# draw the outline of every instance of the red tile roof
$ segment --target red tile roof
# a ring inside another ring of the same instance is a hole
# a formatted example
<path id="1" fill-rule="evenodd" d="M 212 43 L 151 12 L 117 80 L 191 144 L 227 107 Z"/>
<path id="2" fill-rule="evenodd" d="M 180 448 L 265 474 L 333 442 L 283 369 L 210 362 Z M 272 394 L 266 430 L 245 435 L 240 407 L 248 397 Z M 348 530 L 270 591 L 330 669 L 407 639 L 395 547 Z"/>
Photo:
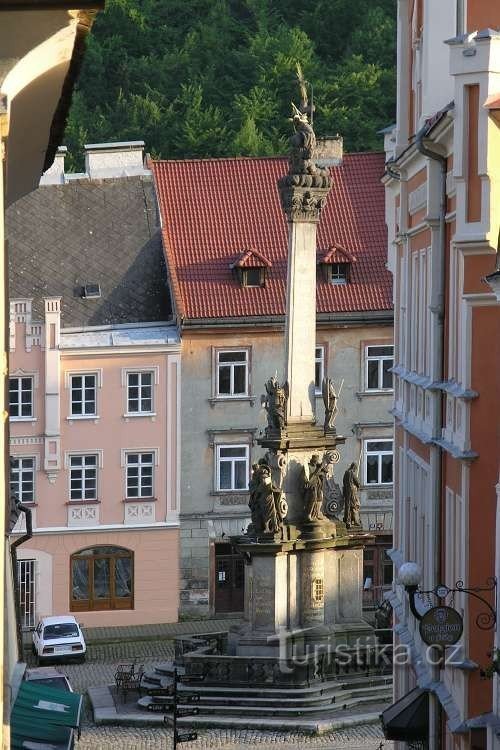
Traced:
<path id="1" fill-rule="evenodd" d="M 271 267 L 272 263 L 263 255 L 254 249 L 249 249 L 241 254 L 235 262 L 230 264 L 230 268 L 234 268 L 238 267 L 243 268 L 256 268 Z"/>
<path id="2" fill-rule="evenodd" d="M 356 257 L 337 244 L 327 249 L 323 254 L 319 253 L 318 261 L 325 264 L 342 263 L 351 263 L 356 261 Z"/>
<path id="3" fill-rule="evenodd" d="M 164 247 L 171 280 L 171 286 L 178 314 L 188 319 L 284 315 L 287 262 L 287 223 L 280 204 L 277 181 L 287 171 L 287 159 L 281 158 L 238 158 L 151 162 L 162 218 Z M 378 152 L 344 155 L 342 166 L 331 168 L 332 188 L 319 225 L 317 247 L 322 257 L 332 246 L 339 246 L 355 257 L 349 283 L 344 285 L 331 285 L 318 272 L 317 307 L 319 313 L 362 311 L 382 311 L 392 309 L 391 277 L 385 267 L 387 251 L 383 187 L 380 180 L 384 170 L 384 156 Z M 268 269 L 265 287 L 241 287 L 230 268 L 249 248 L 253 248 L 273 265 Z"/>

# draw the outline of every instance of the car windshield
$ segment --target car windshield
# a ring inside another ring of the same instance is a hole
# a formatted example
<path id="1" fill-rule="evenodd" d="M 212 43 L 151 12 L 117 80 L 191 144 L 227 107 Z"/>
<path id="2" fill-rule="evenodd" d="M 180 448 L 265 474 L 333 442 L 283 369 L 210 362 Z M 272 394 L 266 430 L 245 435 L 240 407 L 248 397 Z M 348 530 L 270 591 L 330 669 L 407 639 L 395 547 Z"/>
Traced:
<path id="1" fill-rule="evenodd" d="M 74 637 L 79 635 L 77 625 L 74 623 L 59 623 L 45 626 L 43 633 L 43 638 L 46 640 L 69 637 Z"/>

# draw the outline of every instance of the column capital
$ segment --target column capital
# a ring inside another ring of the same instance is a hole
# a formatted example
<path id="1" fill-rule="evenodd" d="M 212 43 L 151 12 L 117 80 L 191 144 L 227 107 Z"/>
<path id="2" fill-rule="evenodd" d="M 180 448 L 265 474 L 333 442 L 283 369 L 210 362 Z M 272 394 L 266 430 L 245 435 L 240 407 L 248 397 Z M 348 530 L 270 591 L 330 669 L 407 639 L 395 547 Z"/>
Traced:
<path id="1" fill-rule="evenodd" d="M 324 208 L 331 185 L 329 176 L 295 175 L 288 175 L 282 178 L 278 182 L 282 206 L 289 222 L 308 222 L 319 223 L 321 211 Z M 318 186 L 314 183 L 323 183 Z"/>

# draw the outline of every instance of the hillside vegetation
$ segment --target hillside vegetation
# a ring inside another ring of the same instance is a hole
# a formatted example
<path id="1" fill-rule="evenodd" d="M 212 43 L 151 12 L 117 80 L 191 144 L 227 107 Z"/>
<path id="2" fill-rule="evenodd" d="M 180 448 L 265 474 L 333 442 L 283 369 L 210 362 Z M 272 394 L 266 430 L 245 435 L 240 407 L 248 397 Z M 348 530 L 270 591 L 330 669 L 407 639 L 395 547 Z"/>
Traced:
<path id="1" fill-rule="evenodd" d="M 106 11 L 99 14 L 89 39 L 87 53 L 70 114 L 65 141 L 70 150 L 70 167 L 79 167 L 83 143 L 143 139 L 153 157 L 174 158 L 237 155 L 266 155 L 284 152 L 289 129 L 290 99 L 299 100 L 295 71 L 296 62 L 300 62 L 307 80 L 313 85 L 316 130 L 319 135 L 342 133 L 347 151 L 380 149 L 382 140 L 376 131 L 393 121 L 395 102 L 395 0 L 107 0 Z"/>

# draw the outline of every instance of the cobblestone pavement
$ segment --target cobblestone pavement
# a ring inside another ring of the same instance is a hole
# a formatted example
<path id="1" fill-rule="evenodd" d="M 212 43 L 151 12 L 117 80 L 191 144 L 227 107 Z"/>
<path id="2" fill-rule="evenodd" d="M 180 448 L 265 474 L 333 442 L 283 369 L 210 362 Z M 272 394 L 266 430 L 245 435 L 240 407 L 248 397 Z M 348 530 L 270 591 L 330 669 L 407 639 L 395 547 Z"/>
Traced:
<path id="1" fill-rule="evenodd" d="M 392 750 L 392 743 L 385 742 L 380 728 L 374 724 L 334 732 L 317 737 L 279 732 L 261 732 L 254 730 L 234 730 L 220 729 L 198 730 L 198 741 L 181 744 L 182 750 L 208 750 L 213 747 L 222 750 L 247 750 L 256 745 L 261 750 L 299 750 L 380 750 Z M 87 661 L 82 664 L 70 664 L 58 665 L 59 669 L 67 675 L 75 691 L 85 694 L 88 687 L 112 683 L 117 664 L 135 657 L 147 667 L 153 664 L 173 658 L 173 640 L 157 640 L 153 641 L 129 641 L 93 644 L 89 645 Z M 81 739 L 76 742 L 75 750 L 169 750 L 172 746 L 172 734 L 167 727 L 139 728 L 135 727 L 99 726 L 93 724 L 89 701 L 86 697 L 83 716 Z"/>
<path id="2" fill-rule="evenodd" d="M 248 750 L 252 747 L 257 747 L 261 750 L 347 750 L 392 750 L 393 743 L 384 741 L 381 730 L 375 726 L 365 726 L 337 732 L 316 737 L 249 730 L 208 730 L 200 731 L 198 740 L 188 743 L 183 743 L 181 747 L 187 750 L 207 750 L 214 748 L 221 750 Z M 169 750 L 172 746 L 172 733 L 163 728 L 107 727 L 87 727 L 83 729 L 81 739 L 76 743 L 75 750 Z"/>

